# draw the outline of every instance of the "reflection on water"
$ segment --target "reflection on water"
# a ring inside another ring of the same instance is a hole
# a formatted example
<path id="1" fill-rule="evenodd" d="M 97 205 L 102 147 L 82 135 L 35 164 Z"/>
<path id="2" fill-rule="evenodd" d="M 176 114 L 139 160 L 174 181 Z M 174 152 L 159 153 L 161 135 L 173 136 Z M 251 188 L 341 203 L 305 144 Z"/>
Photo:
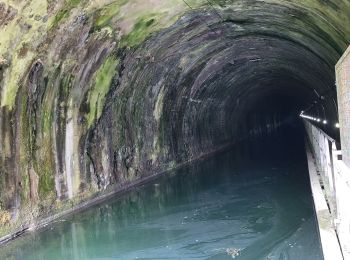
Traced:
<path id="1" fill-rule="evenodd" d="M 168 175 L 125 195 L 118 199 L 114 199 L 55 223 L 44 230 L 29 234 L 11 243 L 0 250 L 0 259 L 187 259 L 304 259 L 322 259 L 315 221 L 303 154 L 298 149 L 283 153 L 274 146 L 270 151 L 260 150 L 255 147 L 253 151 L 248 149 L 244 155 L 233 151 L 224 153 Z"/>

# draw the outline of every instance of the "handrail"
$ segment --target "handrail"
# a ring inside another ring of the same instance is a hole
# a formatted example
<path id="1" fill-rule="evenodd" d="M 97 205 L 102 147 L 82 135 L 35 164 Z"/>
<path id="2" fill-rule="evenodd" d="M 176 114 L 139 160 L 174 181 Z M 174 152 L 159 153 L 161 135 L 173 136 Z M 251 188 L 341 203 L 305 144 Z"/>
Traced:
<path id="1" fill-rule="evenodd" d="M 304 124 L 307 123 L 315 127 L 317 130 L 318 131 L 331 142 L 335 144 L 336 142 L 336 140 L 335 139 L 331 137 L 321 129 L 315 125 L 311 122 L 305 119 L 302 120 L 304 120 Z"/>
<path id="2" fill-rule="evenodd" d="M 315 160 L 321 186 L 323 186 L 323 190 L 324 196 L 327 202 L 329 211 L 332 217 L 334 227 L 338 236 L 344 259 L 350 259 L 350 209 L 348 201 L 350 197 L 350 169 L 345 164 L 339 156 L 342 152 L 336 148 L 336 141 L 332 138 L 328 136 L 325 132 L 309 122 L 310 121 L 304 119 L 305 128 L 313 156 Z"/>

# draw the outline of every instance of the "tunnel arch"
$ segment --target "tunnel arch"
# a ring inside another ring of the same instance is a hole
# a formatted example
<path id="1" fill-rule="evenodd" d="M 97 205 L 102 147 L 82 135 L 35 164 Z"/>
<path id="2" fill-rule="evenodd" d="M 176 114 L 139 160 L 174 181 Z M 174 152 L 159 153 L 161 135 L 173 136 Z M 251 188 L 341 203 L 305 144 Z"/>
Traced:
<path id="1" fill-rule="evenodd" d="M 270 10 L 263 9 L 268 19 L 264 19 L 259 4 L 247 12 L 235 12 L 201 9 L 185 14 L 173 26 L 151 36 L 138 48 L 134 50 L 125 67 L 126 77 L 121 79 L 120 94 L 134 87 L 132 97 L 143 100 L 130 107 L 130 116 L 147 118 L 154 122 L 148 139 L 153 140 L 147 149 L 156 143 L 161 139 L 164 154 L 177 162 L 194 158 L 200 154 L 237 141 L 244 137 L 240 129 L 248 108 L 268 93 L 279 92 L 281 96 L 294 97 L 297 101 L 295 111 L 300 111 L 322 95 L 335 89 L 333 65 L 340 54 L 341 47 L 330 39 L 328 33 L 310 22 L 318 18 L 320 24 L 326 23 L 337 37 L 341 37 L 339 32 L 320 17 L 308 14 L 302 9 L 290 9 L 280 5 Z M 336 120 L 336 112 L 332 103 L 327 98 L 324 102 L 324 117 Z M 295 12 L 301 17 L 306 15 L 299 24 L 294 24 L 287 18 L 280 16 Z M 135 139 L 143 133 L 147 133 L 147 125 L 142 125 L 134 134 Z M 158 114 L 155 121 L 148 116 L 155 111 L 143 109 L 147 106 L 156 109 Z M 279 17 L 278 22 L 270 17 Z M 118 99 L 118 93 L 112 99 Z"/>
<path id="2" fill-rule="evenodd" d="M 49 24 L 41 27 L 24 16 L 20 19 L 0 16 L 0 28 L 6 35 L 16 27 L 20 33 L 16 42 L 5 40 L 0 50 L 0 78 L 1 93 L 0 134 L 0 171 L 4 173 L 0 183 L 1 196 L 0 203 L 16 217 L 27 200 L 37 204 L 46 200 L 54 208 L 56 201 L 92 197 L 115 186 L 120 186 L 181 165 L 234 144 L 246 136 L 255 124 L 246 119 L 264 106 L 263 101 L 270 97 L 266 112 L 280 109 L 285 105 L 286 115 L 295 115 L 315 102 L 320 103 L 308 111 L 333 121 L 337 121 L 334 66 L 350 41 L 350 3 L 341 0 L 243 1 L 216 0 L 157 1 L 126 0 L 94 3 L 79 1 L 75 4 L 53 3 L 44 10 Z M 33 7 L 34 0 L 26 6 L 19 8 L 17 14 L 21 15 Z M 325 130 L 336 133 L 332 127 L 326 126 Z"/>

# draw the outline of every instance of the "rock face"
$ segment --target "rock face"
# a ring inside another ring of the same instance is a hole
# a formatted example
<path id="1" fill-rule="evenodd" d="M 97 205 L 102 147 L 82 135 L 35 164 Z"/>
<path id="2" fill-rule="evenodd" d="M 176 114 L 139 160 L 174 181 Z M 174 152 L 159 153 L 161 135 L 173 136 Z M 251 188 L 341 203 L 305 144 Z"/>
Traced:
<path id="1" fill-rule="evenodd" d="M 53 1 L 26 0 L 19 2 L 7 0 L 0 3 L 0 208 L 6 224 L 10 212 L 12 227 L 28 223 L 36 218 L 53 214 L 94 196 L 103 191 L 176 166 L 236 142 L 248 135 L 261 131 L 266 131 L 282 123 L 283 111 L 296 111 L 317 99 L 323 105 L 318 111 L 328 118 L 336 119 L 334 75 L 334 65 L 350 41 L 350 5 L 349 1 L 331 0 L 254 1 L 154 0 L 83 1 L 79 0 Z"/>

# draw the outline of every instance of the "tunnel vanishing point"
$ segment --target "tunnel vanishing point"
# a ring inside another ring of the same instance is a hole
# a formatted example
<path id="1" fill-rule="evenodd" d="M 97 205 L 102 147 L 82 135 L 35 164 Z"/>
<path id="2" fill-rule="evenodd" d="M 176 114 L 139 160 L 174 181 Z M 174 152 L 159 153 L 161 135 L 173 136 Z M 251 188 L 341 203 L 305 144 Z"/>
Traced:
<path id="1" fill-rule="evenodd" d="M 22 227 L 29 227 L 41 218 L 53 216 L 92 201 L 111 192 L 122 189 L 156 174 L 172 169 L 235 144 L 249 136 L 283 124 L 286 118 L 295 116 L 315 102 L 319 104 L 316 112 L 331 122 L 337 122 L 337 105 L 334 66 L 350 42 L 350 2 L 345 0 L 100 0 L 0 0 L 0 237 Z M 335 131 L 330 123 L 327 132 Z"/>

